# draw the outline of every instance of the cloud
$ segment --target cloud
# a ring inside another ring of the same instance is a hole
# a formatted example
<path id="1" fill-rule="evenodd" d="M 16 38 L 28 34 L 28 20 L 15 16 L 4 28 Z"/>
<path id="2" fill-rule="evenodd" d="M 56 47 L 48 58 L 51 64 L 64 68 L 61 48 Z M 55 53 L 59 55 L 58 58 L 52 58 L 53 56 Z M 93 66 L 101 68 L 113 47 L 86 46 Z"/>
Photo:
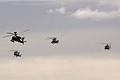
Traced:
<path id="1" fill-rule="evenodd" d="M 33 2 L 38 2 L 41 1 L 39 2 L 44 1 L 48 1 L 61 2 L 69 2 L 80 1 L 78 0 L 61 0 L 63 1 L 59 0 L 0 0 L 0 2 L 4 2 L 15 1 L 19 1 L 26 2 L 26 1 L 30 2 L 28 1 Z"/>
<path id="2" fill-rule="evenodd" d="M 48 13 L 52 14 L 50 13 L 56 13 L 65 14 L 66 10 L 64 7 L 60 7 L 62 8 L 52 9 L 47 10 L 47 14 Z"/>
<path id="3" fill-rule="evenodd" d="M 32 4 L 45 3 L 49 3 L 53 1 L 51 0 L 33 0 L 35 1 L 31 0 L 0 0 L 0 2 L 9 2 L 13 3 L 26 4 Z"/>
<path id="4" fill-rule="evenodd" d="M 65 8 L 63 6 L 62 8 L 56 9 L 55 10 L 55 11 L 60 13 L 63 14 L 65 13 Z"/>
<path id="5" fill-rule="evenodd" d="M 100 0 L 100 2 L 99 0 L 100 4 L 105 5 L 110 5 L 120 7 L 120 0 Z"/>
<path id="6" fill-rule="evenodd" d="M 0 0 L 0 2 L 4 2 L 15 1 L 20 1 L 18 0 Z"/>
<path id="7" fill-rule="evenodd" d="M 78 19 L 104 19 L 115 18 L 120 17 L 120 10 L 113 11 L 107 12 L 103 11 L 99 11 L 98 9 L 93 10 L 89 8 L 84 8 L 86 9 L 80 9 L 76 11 L 72 14 L 72 17 L 74 17 Z"/>

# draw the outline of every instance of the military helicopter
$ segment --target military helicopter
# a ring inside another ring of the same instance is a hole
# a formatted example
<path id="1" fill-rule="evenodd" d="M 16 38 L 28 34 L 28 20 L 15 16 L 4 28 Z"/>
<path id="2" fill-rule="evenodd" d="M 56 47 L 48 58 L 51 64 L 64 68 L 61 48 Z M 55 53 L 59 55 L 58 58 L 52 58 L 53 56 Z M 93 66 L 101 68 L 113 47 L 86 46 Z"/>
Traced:
<path id="1" fill-rule="evenodd" d="M 15 50 L 10 50 L 14 52 L 14 57 L 21 57 L 23 55 L 19 52 L 21 51 Z"/>
<path id="2" fill-rule="evenodd" d="M 26 42 L 28 41 L 24 41 L 25 37 L 18 36 L 18 33 L 17 32 L 13 32 L 13 33 L 8 32 L 6 33 L 11 35 L 3 36 L 3 38 L 12 36 L 12 39 L 10 41 L 14 43 L 14 42 L 18 42 L 23 44 L 23 46 L 25 42 Z M 19 33 L 24 33 L 25 32 L 29 30 L 25 30 L 25 31 Z M 24 34 L 20 34 L 22 35 Z"/>
<path id="3" fill-rule="evenodd" d="M 111 49 L 111 45 L 110 44 L 106 44 L 104 48 L 106 50 L 110 50 Z"/>
<path id="4" fill-rule="evenodd" d="M 54 44 L 58 44 L 59 43 L 59 39 L 58 41 L 57 37 L 47 37 L 47 39 L 52 39 L 51 43 Z"/>
<path id="5" fill-rule="evenodd" d="M 100 43 L 103 44 L 107 44 L 104 46 L 104 50 L 110 50 L 111 48 L 111 44 L 113 43 Z"/>

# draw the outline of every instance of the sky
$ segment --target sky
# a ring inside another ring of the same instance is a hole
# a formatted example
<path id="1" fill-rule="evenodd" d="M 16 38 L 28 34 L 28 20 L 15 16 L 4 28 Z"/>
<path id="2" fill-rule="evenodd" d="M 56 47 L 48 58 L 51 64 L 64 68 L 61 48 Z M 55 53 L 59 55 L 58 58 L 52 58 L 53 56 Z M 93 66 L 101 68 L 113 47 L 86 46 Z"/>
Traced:
<path id="1" fill-rule="evenodd" d="M 0 37 L 1 35 L 0 42 L 1 46 L 0 49 L 0 80 L 58 80 L 120 80 L 119 73 L 120 75 L 120 58 L 119 60 L 120 54 L 120 43 L 119 45 L 120 37 L 119 39 L 120 29 L 120 0 L 61 0 L 4 0 L 0 0 Z M 28 32 L 24 33 L 26 42 L 25 45 L 18 43 L 14 43 L 10 42 L 11 37 L 1 38 L 7 35 L 6 32 L 15 32 L 13 31 L 21 32 L 28 29 L 30 30 Z M 60 40 L 60 44 L 51 45 L 51 40 L 47 40 L 46 41 L 47 37 L 56 37 Z M 22 58 L 15 58 L 11 50 L 21 50 Z M 110 51 L 105 51 L 104 48 L 105 45 L 100 43 L 112 43 L 112 47 Z"/>

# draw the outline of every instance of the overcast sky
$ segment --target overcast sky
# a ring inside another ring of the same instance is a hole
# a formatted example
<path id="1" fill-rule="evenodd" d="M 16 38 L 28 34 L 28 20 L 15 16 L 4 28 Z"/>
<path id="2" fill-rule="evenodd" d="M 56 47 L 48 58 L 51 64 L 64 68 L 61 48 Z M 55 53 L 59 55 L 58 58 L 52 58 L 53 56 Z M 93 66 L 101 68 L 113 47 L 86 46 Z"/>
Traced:
<path id="1" fill-rule="evenodd" d="M 120 75 L 120 61 L 119 57 L 120 49 L 119 37 L 120 31 L 120 0 L 61 0 L 4 0 L 0 0 L 0 37 L 1 35 L 0 42 L 1 46 L 0 51 L 0 79 L 3 80 L 61 80 L 81 80 L 79 79 L 86 80 L 120 80 L 119 73 Z M 7 35 L 6 32 L 12 32 L 16 31 L 20 32 L 29 29 L 29 32 L 26 32 L 25 35 L 27 42 L 23 45 L 19 43 L 14 43 L 10 42 L 11 37 L 3 38 L 1 37 Z M 50 42 L 52 40 L 45 40 L 46 38 L 52 36 L 59 37 L 60 43 L 53 46 Z M 15 50 L 20 50 L 22 54 L 22 58 L 15 58 L 10 50 Z M 104 45 L 99 43 L 112 43 L 112 48 L 109 52 L 104 50 Z"/>

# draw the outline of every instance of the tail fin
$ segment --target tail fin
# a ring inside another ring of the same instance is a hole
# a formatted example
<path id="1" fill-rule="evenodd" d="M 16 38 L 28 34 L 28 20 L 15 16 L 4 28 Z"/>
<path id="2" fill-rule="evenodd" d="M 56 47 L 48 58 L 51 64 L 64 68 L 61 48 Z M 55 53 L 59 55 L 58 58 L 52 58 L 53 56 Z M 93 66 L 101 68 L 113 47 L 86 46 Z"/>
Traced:
<path id="1" fill-rule="evenodd" d="M 24 46 L 24 42 L 28 42 L 23 40 L 26 38 L 24 37 L 22 37 L 22 42 Z"/>

